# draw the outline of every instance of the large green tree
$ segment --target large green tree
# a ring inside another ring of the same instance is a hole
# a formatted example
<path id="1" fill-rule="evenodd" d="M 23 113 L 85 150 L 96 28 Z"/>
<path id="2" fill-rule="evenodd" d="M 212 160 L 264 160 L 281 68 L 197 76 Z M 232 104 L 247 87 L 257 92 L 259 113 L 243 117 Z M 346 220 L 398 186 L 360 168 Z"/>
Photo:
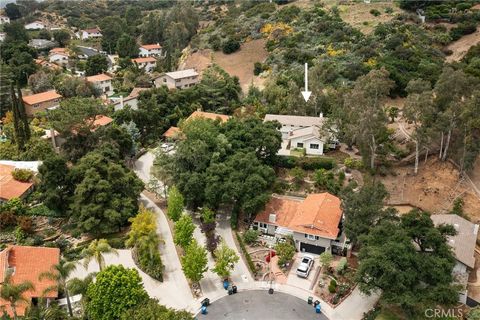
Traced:
<path id="1" fill-rule="evenodd" d="M 117 42 L 116 49 L 117 52 L 120 58 L 129 58 L 136 57 L 138 54 L 138 48 L 139 48 L 136 42 L 135 38 L 125 33 L 120 36 L 120 37 Z"/>
<path id="2" fill-rule="evenodd" d="M 86 64 L 85 71 L 86 76 L 91 76 L 95 75 L 100 74 L 108 70 L 108 64 L 107 57 L 102 54 L 98 54 L 88 57 Z"/>
<path id="3" fill-rule="evenodd" d="M 181 258 L 182 268 L 187 279 L 193 282 L 199 282 L 203 277 L 203 275 L 208 269 L 207 265 L 208 261 L 207 256 L 207 252 L 204 247 L 198 244 L 196 240 L 191 240 L 190 244 L 186 248 L 184 256 Z"/>
<path id="4" fill-rule="evenodd" d="M 136 306 L 124 312 L 120 318 L 120 320 L 142 319 L 143 320 L 195 320 L 191 313 L 183 310 L 178 310 L 170 309 L 160 304 L 158 300 L 157 300 L 151 298 L 147 300 L 142 302 Z"/>
<path id="5" fill-rule="evenodd" d="M 195 229 L 195 225 L 193 223 L 191 216 L 187 214 L 183 214 L 177 222 L 175 222 L 174 231 L 174 240 L 175 244 L 179 245 L 185 250 L 193 239 L 193 233 Z"/>
<path id="6" fill-rule="evenodd" d="M 211 270 L 223 278 L 228 278 L 233 270 L 235 263 L 239 262 L 239 257 L 234 250 L 228 247 L 223 240 L 220 247 L 216 249 L 214 253 L 215 259 L 215 267 Z"/>
<path id="7" fill-rule="evenodd" d="M 148 295 L 143 286 L 141 278 L 135 269 L 127 269 L 120 265 L 113 265 L 106 268 L 97 274 L 95 282 L 91 283 L 88 288 L 87 293 L 88 300 L 87 309 L 88 317 L 94 320 L 102 320 L 119 319 L 123 313 L 148 299 Z"/>
<path id="8" fill-rule="evenodd" d="M 174 186 L 169 189 L 168 196 L 168 202 L 167 213 L 170 219 L 171 219 L 175 222 L 179 220 L 181 216 L 184 209 L 184 198 L 183 196 L 178 189 Z"/>

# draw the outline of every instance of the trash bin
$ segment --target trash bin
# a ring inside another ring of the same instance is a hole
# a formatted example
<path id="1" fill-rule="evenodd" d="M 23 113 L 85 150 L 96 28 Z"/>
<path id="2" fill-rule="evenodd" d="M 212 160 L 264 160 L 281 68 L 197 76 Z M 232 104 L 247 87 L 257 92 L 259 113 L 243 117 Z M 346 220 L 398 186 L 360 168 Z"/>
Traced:
<path id="1" fill-rule="evenodd" d="M 210 304 L 210 302 L 209 298 L 206 298 L 202 300 L 201 303 L 202 306 L 209 306 Z"/>
<path id="2" fill-rule="evenodd" d="M 234 294 L 238 293 L 237 292 L 237 286 L 235 285 L 233 285 L 232 288 Z"/>
<path id="3" fill-rule="evenodd" d="M 274 293 L 274 289 L 272 288 L 271 288 L 268 290 L 269 294 L 273 294 Z"/>
<path id="4" fill-rule="evenodd" d="M 313 302 L 313 297 L 311 296 L 309 296 L 307 300 L 307 302 L 310 306 Z"/>
<path id="5" fill-rule="evenodd" d="M 228 290 L 229 284 L 228 280 L 224 280 L 223 285 L 224 289 L 227 290 Z"/>
<path id="6" fill-rule="evenodd" d="M 319 304 L 317 304 L 315 308 L 316 313 L 321 313 L 321 305 Z"/>
<path id="7" fill-rule="evenodd" d="M 320 301 L 319 300 L 315 300 L 314 304 L 313 304 L 316 309 L 317 305 L 321 304 L 320 303 Z"/>
<path id="8" fill-rule="evenodd" d="M 201 309 L 201 314 L 205 314 L 204 315 L 208 313 L 207 308 L 206 306 L 202 306 Z"/>

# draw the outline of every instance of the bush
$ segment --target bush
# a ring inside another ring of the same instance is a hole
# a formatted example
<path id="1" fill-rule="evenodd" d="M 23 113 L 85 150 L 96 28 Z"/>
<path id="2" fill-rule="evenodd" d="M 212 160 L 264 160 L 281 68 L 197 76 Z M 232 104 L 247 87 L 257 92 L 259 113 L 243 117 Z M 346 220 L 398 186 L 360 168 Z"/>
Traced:
<path id="1" fill-rule="evenodd" d="M 254 65 L 254 75 L 258 76 L 259 74 L 263 72 L 264 68 L 263 69 L 263 64 L 260 62 L 255 62 Z"/>
<path id="2" fill-rule="evenodd" d="M 243 237 L 244 241 L 248 244 L 252 244 L 256 242 L 258 238 L 259 234 L 260 233 L 256 230 L 250 229 L 245 232 Z"/>
<path id="3" fill-rule="evenodd" d="M 222 47 L 222 49 L 223 53 L 228 54 L 230 54 L 236 52 L 240 47 L 240 43 L 236 40 L 231 38 L 223 42 Z"/>
<path id="4" fill-rule="evenodd" d="M 344 165 L 349 169 L 358 169 L 362 168 L 363 164 L 361 160 L 359 159 L 352 158 L 350 157 L 351 158 L 346 158 L 344 161 Z"/>
<path id="5" fill-rule="evenodd" d="M 33 171 L 26 169 L 15 169 L 12 173 L 13 178 L 18 181 L 23 182 L 28 182 L 32 179 L 34 175 Z"/>
<path id="6" fill-rule="evenodd" d="M 461 37 L 465 35 L 474 33 L 476 30 L 476 23 L 472 21 L 471 21 L 461 23 L 456 27 L 451 29 L 450 32 L 453 41 L 460 39 Z"/>
<path id="7" fill-rule="evenodd" d="M 332 279 L 329 284 L 328 289 L 330 293 L 335 293 L 337 288 L 337 283 L 336 281 Z"/>
<path id="8" fill-rule="evenodd" d="M 369 11 L 373 16 L 377 17 L 381 15 L 381 12 L 379 10 L 375 9 L 372 9 Z"/>
<path id="9" fill-rule="evenodd" d="M 252 260 L 250 255 L 246 249 L 243 241 L 239 234 L 236 231 L 235 233 L 237 240 L 238 241 L 243 254 L 245 257 L 250 270 L 252 273 L 256 273 L 256 269 L 255 265 Z"/>
<path id="10" fill-rule="evenodd" d="M 344 257 L 342 257 L 339 262 L 336 268 L 337 273 L 342 274 L 345 270 L 347 268 L 348 262 L 346 258 Z"/>
<path id="11" fill-rule="evenodd" d="M 17 224 L 20 229 L 25 233 L 29 234 L 33 233 L 33 222 L 31 218 L 27 216 L 22 216 L 17 218 Z"/>
<path id="12" fill-rule="evenodd" d="M 282 243 L 277 243 L 275 246 L 275 251 L 279 258 L 278 261 L 278 265 L 281 266 L 290 261 L 291 261 L 295 253 L 295 246 L 289 241 Z"/>
<path id="13" fill-rule="evenodd" d="M 389 7 L 385 8 L 385 13 L 390 14 L 394 13 L 393 12 L 393 8 L 392 7 Z"/>
<path id="14" fill-rule="evenodd" d="M 277 156 L 274 161 L 274 165 L 277 167 L 291 169 L 297 166 L 305 170 L 327 169 L 328 170 L 333 169 L 335 165 L 334 159 L 330 158 L 323 157 L 319 158 L 318 157 L 314 158 L 301 158 L 290 156 Z"/>
<path id="15" fill-rule="evenodd" d="M 3 229 L 8 227 L 12 227 L 16 225 L 17 221 L 16 217 L 13 212 L 7 211 L 3 211 L 5 212 L 0 213 L 0 229 Z"/>

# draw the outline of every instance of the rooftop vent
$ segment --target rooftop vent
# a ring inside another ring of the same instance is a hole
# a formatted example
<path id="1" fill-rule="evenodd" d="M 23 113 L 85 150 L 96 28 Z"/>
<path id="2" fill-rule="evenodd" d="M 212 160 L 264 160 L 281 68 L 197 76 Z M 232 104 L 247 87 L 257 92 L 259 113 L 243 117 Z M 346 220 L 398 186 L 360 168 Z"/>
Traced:
<path id="1" fill-rule="evenodd" d="M 276 215 L 275 213 L 271 213 L 270 215 L 269 213 L 269 222 L 271 223 L 275 223 L 276 221 Z"/>

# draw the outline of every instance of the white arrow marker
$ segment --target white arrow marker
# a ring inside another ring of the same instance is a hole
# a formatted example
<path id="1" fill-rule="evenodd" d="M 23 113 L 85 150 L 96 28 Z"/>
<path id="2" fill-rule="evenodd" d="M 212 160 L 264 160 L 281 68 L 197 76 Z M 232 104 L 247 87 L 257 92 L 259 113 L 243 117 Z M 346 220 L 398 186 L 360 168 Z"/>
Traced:
<path id="1" fill-rule="evenodd" d="M 311 95 L 311 91 L 308 91 L 308 63 L 305 63 L 305 90 L 301 92 L 306 102 L 308 102 L 309 99 Z"/>

